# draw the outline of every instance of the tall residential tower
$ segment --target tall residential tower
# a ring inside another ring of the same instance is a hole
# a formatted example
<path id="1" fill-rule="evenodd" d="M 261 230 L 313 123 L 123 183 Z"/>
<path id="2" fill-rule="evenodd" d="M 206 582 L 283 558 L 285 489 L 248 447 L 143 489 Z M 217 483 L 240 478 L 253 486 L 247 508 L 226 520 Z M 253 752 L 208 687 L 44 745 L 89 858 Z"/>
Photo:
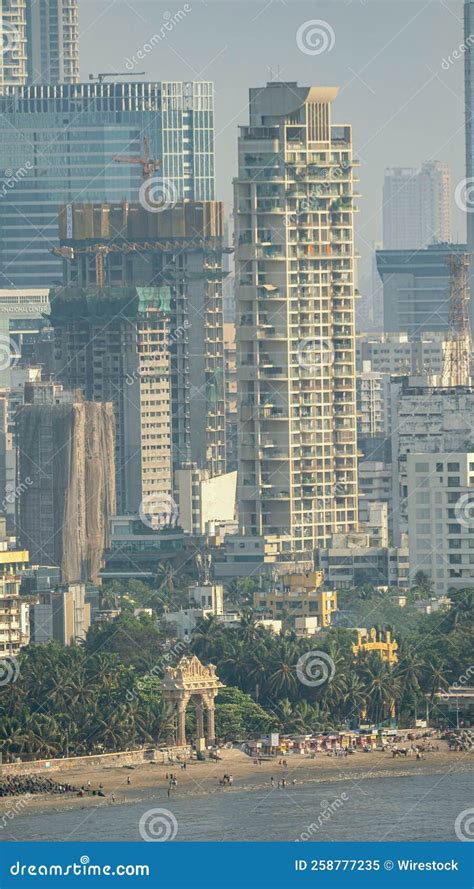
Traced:
<path id="1" fill-rule="evenodd" d="M 250 91 L 250 123 L 242 128 L 239 143 L 239 171 L 235 186 L 236 250 L 237 350 L 239 388 L 239 502 L 241 533 L 275 539 L 280 551 L 308 556 L 317 546 L 325 546 L 334 532 L 347 532 L 357 528 L 357 466 L 355 372 L 355 305 L 353 228 L 354 172 L 351 127 L 331 124 L 332 105 L 338 88 L 300 87 L 295 83 L 274 82 Z"/>
<path id="2" fill-rule="evenodd" d="M 15 87 L 31 84 L 44 84 L 77 83 L 79 79 L 79 67 L 78 0 L 0 0 L 0 29 L 2 40 L 2 51 L 0 55 L 0 93 L 11 94 Z"/>

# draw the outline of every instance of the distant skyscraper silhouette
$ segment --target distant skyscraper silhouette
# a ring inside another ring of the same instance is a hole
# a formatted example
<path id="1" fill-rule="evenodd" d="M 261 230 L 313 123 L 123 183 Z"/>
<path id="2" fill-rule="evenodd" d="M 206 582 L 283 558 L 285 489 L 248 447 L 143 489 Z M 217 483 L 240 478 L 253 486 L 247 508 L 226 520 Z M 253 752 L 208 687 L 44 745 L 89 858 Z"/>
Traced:
<path id="1" fill-rule="evenodd" d="M 422 164 L 421 169 L 396 167 L 388 168 L 385 172 L 383 195 L 383 241 L 385 249 L 418 249 L 437 242 L 447 242 L 451 240 L 450 171 L 447 165 L 438 161 L 429 161 Z"/>

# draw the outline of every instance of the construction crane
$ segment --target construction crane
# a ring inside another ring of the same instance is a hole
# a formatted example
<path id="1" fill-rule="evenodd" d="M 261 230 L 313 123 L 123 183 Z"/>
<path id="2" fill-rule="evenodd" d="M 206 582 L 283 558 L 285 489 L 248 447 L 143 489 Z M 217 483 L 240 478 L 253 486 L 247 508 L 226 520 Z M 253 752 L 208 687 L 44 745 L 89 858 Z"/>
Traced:
<path id="1" fill-rule="evenodd" d="M 466 253 L 448 254 L 446 261 L 450 271 L 450 286 L 448 332 L 444 348 L 442 375 L 442 385 L 447 386 L 465 386 L 470 384 L 470 364 L 472 348 L 472 341 L 469 314 L 469 290 L 468 275 L 470 256 Z"/>
<path id="2" fill-rule="evenodd" d="M 54 248 L 51 252 L 64 258 L 70 261 L 74 260 L 76 252 L 94 253 L 95 257 L 95 267 L 96 281 L 97 285 L 101 287 L 105 286 L 105 257 L 111 252 L 113 248 L 102 244 L 89 245 L 85 250 L 76 250 L 72 247 L 66 246 Z"/>
<path id="3" fill-rule="evenodd" d="M 76 254 L 92 254 L 95 258 L 95 266 L 96 284 L 100 287 L 104 287 L 106 283 L 105 278 L 105 258 L 111 253 L 120 253 L 124 254 L 136 252 L 146 252 L 150 250 L 158 250 L 165 251 L 177 250 L 182 247 L 182 242 L 178 240 L 174 241 L 164 240 L 155 242 L 130 242 L 105 244 L 101 243 L 71 246 L 63 246 L 52 248 L 51 253 L 69 261 L 74 261 Z M 207 245 L 205 239 L 199 239 L 193 243 L 203 246 Z"/>
<path id="4" fill-rule="evenodd" d="M 89 74 L 89 80 L 93 81 L 96 80 L 100 83 L 103 83 L 105 79 L 110 77 L 127 76 L 127 77 L 134 76 L 138 76 L 145 75 L 145 72 L 101 72 L 96 75 L 93 74 Z"/>
<path id="5" fill-rule="evenodd" d="M 114 162 L 123 163 L 138 165 L 138 164 L 142 166 L 143 178 L 145 181 L 152 177 L 155 171 L 157 171 L 161 166 L 161 160 L 150 158 L 150 150 L 148 137 L 145 136 L 143 140 L 143 156 L 140 158 L 135 156 L 119 155 L 113 157 Z"/>

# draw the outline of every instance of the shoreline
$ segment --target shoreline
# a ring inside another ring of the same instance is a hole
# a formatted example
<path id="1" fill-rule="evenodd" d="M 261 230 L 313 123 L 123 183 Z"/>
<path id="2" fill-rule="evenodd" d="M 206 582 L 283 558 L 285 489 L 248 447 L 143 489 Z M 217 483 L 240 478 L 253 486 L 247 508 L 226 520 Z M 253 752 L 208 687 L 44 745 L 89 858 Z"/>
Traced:
<path id="1" fill-rule="evenodd" d="M 362 780 L 472 771 L 474 766 L 472 751 L 452 752 L 445 750 L 427 753 L 422 761 L 413 756 L 401 759 L 386 752 L 358 753 L 341 760 L 318 753 L 317 758 L 287 756 L 288 768 L 278 765 L 279 758 L 255 766 L 252 758 L 238 750 L 223 750 L 221 761 L 189 762 L 185 771 L 176 766 L 149 762 L 130 767 L 94 767 L 56 772 L 53 779 L 59 783 L 70 783 L 79 787 L 90 781 L 92 790 L 102 783 L 107 797 L 98 797 L 86 792 L 86 796 L 46 794 L 0 797 L 0 830 L 8 825 L 12 811 L 18 817 L 83 809 L 130 805 L 157 798 L 166 805 L 174 799 L 243 792 L 259 792 L 271 790 L 271 777 L 277 782 L 285 777 L 288 787 L 306 785 L 353 783 Z M 233 774 L 234 782 L 232 787 L 224 787 L 218 784 L 224 773 Z M 172 789 L 169 796 L 166 775 L 171 772 L 177 776 L 178 786 Z M 126 784 L 129 775 L 132 783 Z"/>

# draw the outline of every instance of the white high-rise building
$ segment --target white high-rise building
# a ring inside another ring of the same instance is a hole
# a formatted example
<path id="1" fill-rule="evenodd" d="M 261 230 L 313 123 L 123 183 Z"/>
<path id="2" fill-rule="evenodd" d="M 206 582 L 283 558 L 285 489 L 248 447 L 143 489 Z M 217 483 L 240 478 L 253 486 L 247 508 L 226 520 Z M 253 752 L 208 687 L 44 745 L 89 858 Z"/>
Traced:
<path id="1" fill-rule="evenodd" d="M 408 459 L 411 454 L 467 453 L 474 450 L 474 390 L 471 386 L 441 387 L 437 377 L 419 376 L 400 378 L 392 383 L 391 399 L 393 494 L 393 523 L 395 544 L 399 543 L 402 533 L 408 531 L 409 486 L 408 477 Z"/>
<path id="2" fill-rule="evenodd" d="M 26 0 L 18 0 L 14 3 L 9 0 L 0 0 L 0 35 L 1 41 L 0 64 L 0 93 L 4 94 L 12 91 L 15 87 L 25 85 L 27 81 L 27 71 Z"/>
<path id="3" fill-rule="evenodd" d="M 355 373 L 355 305 L 353 224 L 355 184 L 351 126 L 331 124 L 331 115 L 338 88 L 300 87 L 295 83 L 274 82 L 261 89 L 250 89 L 250 122 L 242 128 L 239 143 L 239 173 L 235 184 L 237 344 L 239 392 L 239 512 L 241 533 L 276 540 L 279 551 L 304 555 L 327 543 L 335 532 L 348 532 L 357 528 L 357 463 Z"/>
<path id="4" fill-rule="evenodd" d="M 408 453 L 407 458 L 407 482 L 408 532 L 410 563 L 410 574 L 412 583 L 418 571 L 422 571 L 432 580 L 434 592 L 438 596 L 445 595 L 452 589 L 474 588 L 474 452 L 439 452 L 434 454 Z"/>
<path id="5" fill-rule="evenodd" d="M 0 0 L 0 35 L 2 39 L 2 50 L 0 54 L 0 94 L 10 94 L 13 88 L 30 84 L 42 84 L 77 83 L 79 79 L 79 49 L 78 0 Z"/>
<path id="6" fill-rule="evenodd" d="M 448 165 L 439 161 L 429 161 L 422 164 L 421 169 L 396 167 L 386 168 L 383 192 L 383 241 L 384 249 L 418 249 L 439 242 L 449 242 L 451 238 L 451 179 Z"/>

